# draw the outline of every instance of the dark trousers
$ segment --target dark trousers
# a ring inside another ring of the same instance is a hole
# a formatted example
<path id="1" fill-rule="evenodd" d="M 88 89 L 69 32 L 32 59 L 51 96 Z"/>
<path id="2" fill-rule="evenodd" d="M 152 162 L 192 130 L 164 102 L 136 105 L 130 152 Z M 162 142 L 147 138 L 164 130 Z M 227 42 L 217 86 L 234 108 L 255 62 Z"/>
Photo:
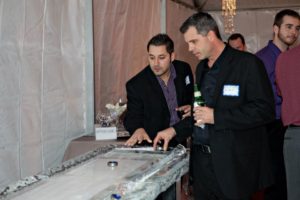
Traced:
<path id="1" fill-rule="evenodd" d="M 225 197 L 225 196 L 221 190 L 217 180 L 214 172 L 212 163 L 211 154 L 205 153 L 203 153 L 201 149 L 198 145 L 193 145 L 192 150 L 192 161 L 191 161 L 193 172 L 193 188 L 194 200 L 232 200 L 230 199 Z M 250 196 L 249 198 L 241 199 L 234 199 L 237 200 L 250 200 Z"/>
<path id="2" fill-rule="evenodd" d="M 265 200 L 285 200 L 287 199 L 287 195 L 286 176 L 284 160 L 283 151 L 284 138 L 286 130 L 287 127 L 284 127 L 281 121 L 282 120 L 275 120 L 267 126 L 268 135 L 271 153 L 272 170 L 274 175 L 275 181 L 275 183 L 270 187 L 265 189 Z"/>

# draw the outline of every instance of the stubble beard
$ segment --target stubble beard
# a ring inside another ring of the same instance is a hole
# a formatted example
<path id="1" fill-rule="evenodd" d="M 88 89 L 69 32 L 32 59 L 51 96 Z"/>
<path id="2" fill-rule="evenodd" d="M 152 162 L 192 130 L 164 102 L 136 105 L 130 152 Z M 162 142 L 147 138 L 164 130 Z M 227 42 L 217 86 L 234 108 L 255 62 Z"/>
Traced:
<path id="1" fill-rule="evenodd" d="M 295 38 L 293 40 L 289 40 L 289 38 L 288 37 L 284 37 L 279 31 L 278 35 L 278 39 L 283 43 L 288 46 L 290 46 L 294 44 L 297 39 L 297 37 L 293 37 Z"/>

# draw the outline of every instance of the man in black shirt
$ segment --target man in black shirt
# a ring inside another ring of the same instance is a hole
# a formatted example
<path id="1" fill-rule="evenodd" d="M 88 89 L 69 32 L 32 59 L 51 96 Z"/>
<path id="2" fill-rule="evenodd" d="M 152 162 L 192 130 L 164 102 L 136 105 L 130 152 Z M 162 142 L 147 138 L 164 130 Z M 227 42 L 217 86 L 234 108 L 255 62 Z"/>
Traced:
<path id="1" fill-rule="evenodd" d="M 207 13 L 199 12 L 188 18 L 179 29 L 183 34 L 191 52 L 200 60 L 196 72 L 196 83 L 200 89 L 206 105 L 202 107 L 198 106 L 194 108 L 194 115 L 195 126 L 193 135 L 192 154 L 191 162 L 193 171 L 193 188 L 195 200 L 209 199 L 220 200 L 249 200 L 253 193 L 271 184 L 273 180 L 271 171 L 270 158 L 266 130 L 266 124 L 274 119 L 275 115 L 272 89 L 262 62 L 252 54 L 233 49 L 223 43 L 215 20 Z M 170 139 L 174 137 L 178 140 L 186 138 L 189 134 L 176 133 L 171 136 L 160 132 L 154 140 L 154 149 L 159 141 L 163 140 L 166 148 Z M 197 127 L 204 124 L 204 128 Z"/>

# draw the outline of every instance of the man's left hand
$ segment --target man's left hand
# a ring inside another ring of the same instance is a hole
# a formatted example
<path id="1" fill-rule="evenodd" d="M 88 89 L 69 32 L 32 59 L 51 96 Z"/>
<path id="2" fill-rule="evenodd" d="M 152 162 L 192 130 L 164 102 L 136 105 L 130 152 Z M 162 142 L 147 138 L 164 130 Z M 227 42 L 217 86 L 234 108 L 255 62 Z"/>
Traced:
<path id="1" fill-rule="evenodd" d="M 181 106 L 177 108 L 176 107 L 176 111 L 178 111 L 182 113 L 182 119 L 184 119 L 186 117 L 191 116 L 191 105 L 185 105 Z"/>
<path id="2" fill-rule="evenodd" d="M 161 143 L 162 140 L 164 142 L 163 149 L 165 152 L 168 148 L 168 145 L 170 141 L 174 136 L 175 138 L 176 133 L 175 129 L 173 127 L 169 127 L 171 128 L 168 128 L 164 130 L 157 133 L 157 135 L 154 140 L 153 144 L 153 148 L 155 149 L 157 148 L 157 144 Z"/>

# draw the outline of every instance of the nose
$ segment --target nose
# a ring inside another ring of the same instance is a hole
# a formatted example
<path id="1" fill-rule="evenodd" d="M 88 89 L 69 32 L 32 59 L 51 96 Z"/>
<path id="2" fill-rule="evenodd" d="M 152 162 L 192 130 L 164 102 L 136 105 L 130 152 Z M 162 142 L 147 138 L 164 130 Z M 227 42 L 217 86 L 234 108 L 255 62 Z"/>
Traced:
<path id="1" fill-rule="evenodd" d="M 191 51 L 189 52 L 193 51 L 193 47 L 194 48 L 192 44 L 188 44 L 188 51 Z"/>
<path id="2" fill-rule="evenodd" d="M 159 59 L 157 58 L 155 59 L 154 60 L 154 65 L 159 65 Z"/>
<path id="3" fill-rule="evenodd" d="M 298 28 L 294 28 L 293 31 L 293 32 L 297 37 L 299 34 L 299 29 Z"/>
<path id="4" fill-rule="evenodd" d="M 297 27 L 293 27 L 292 29 L 291 27 L 291 33 L 297 37 L 299 33 L 299 29 L 298 31 Z"/>

